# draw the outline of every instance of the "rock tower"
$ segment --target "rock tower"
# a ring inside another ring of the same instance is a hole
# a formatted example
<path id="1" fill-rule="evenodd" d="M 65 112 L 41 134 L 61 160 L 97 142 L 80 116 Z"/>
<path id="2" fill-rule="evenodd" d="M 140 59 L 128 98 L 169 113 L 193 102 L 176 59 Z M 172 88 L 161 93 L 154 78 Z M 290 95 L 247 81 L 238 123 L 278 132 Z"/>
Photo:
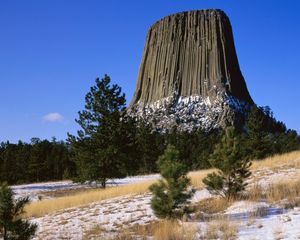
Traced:
<path id="1" fill-rule="evenodd" d="M 231 25 L 229 19 L 223 11 L 212 9 L 183 12 L 165 17 L 152 25 L 148 32 L 139 72 L 134 96 L 127 110 L 129 114 L 138 118 L 142 118 L 152 123 L 155 128 L 164 131 L 175 126 L 181 130 L 191 130 L 195 128 L 201 128 L 205 130 L 210 130 L 214 128 L 223 128 L 230 125 L 239 125 L 243 124 L 248 107 L 253 103 L 240 69 L 235 49 Z"/>

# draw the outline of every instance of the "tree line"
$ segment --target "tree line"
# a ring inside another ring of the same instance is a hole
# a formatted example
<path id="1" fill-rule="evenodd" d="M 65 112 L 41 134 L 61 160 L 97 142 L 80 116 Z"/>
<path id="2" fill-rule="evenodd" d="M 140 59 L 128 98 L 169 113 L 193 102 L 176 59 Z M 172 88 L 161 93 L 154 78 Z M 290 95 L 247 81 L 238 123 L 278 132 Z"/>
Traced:
<path id="1" fill-rule="evenodd" d="M 41 140 L 38 138 L 32 138 L 30 143 L 26 143 L 21 141 L 15 144 L 7 142 L 2 142 L 0 145 L 0 182 L 6 182 L 9 184 L 15 184 L 56 180 L 60 180 L 67 178 L 75 174 L 75 163 L 71 160 L 68 148 L 65 142 L 52 139 L 52 141 L 46 140 Z"/>
<path id="2" fill-rule="evenodd" d="M 0 183 L 5 181 L 11 184 L 67 179 L 72 179 L 79 182 L 94 181 L 100 182 L 104 188 L 108 179 L 113 178 L 120 178 L 129 175 L 144 174 L 158 172 L 156 161 L 163 153 L 168 144 L 173 145 L 178 151 L 180 161 L 187 166 L 189 170 L 203 169 L 211 167 L 210 157 L 226 132 L 221 130 L 216 130 L 209 132 L 205 132 L 200 129 L 195 129 L 190 132 L 181 132 L 174 128 L 163 134 L 154 130 L 150 124 L 142 120 L 132 118 L 127 115 L 125 111 L 126 104 L 125 95 L 119 86 L 111 83 L 110 77 L 106 75 L 101 79 L 97 78 L 96 83 L 85 96 L 85 109 L 79 112 L 77 122 L 80 128 L 76 135 L 68 134 L 67 142 L 52 140 L 52 141 L 33 138 L 30 143 L 19 141 L 16 145 L 5 141 L 0 146 Z M 300 148 L 300 138 L 296 131 L 287 129 L 284 123 L 277 121 L 269 107 L 260 107 L 253 105 L 248 115 L 245 125 L 239 129 L 235 129 L 233 133 L 239 147 L 239 158 L 260 159 L 270 155 L 292 151 Z"/>
<path id="3" fill-rule="evenodd" d="M 68 140 L 70 147 L 71 158 L 76 162 L 77 177 L 79 181 L 99 181 L 104 188 L 108 179 L 122 177 L 136 174 L 157 172 L 156 160 L 164 151 L 168 144 L 173 145 L 178 151 L 180 161 L 191 170 L 207 168 L 212 167 L 210 156 L 218 145 L 226 131 L 218 130 L 207 132 L 196 129 L 190 132 L 180 132 L 175 128 L 166 133 L 155 132 L 150 124 L 142 120 L 129 117 L 125 110 L 126 103 L 125 96 L 118 85 L 112 84 L 109 76 L 105 75 L 102 79 L 97 78 L 96 83 L 87 94 L 85 100 L 85 109 L 79 112 L 79 117 L 76 121 L 80 127 L 77 136 L 69 135 Z M 270 155 L 300 149 L 300 138 L 297 132 L 286 128 L 284 123 L 277 121 L 269 107 L 260 107 L 253 105 L 250 110 L 245 125 L 233 130 L 233 134 L 239 146 L 239 158 L 244 159 L 260 159 Z"/>

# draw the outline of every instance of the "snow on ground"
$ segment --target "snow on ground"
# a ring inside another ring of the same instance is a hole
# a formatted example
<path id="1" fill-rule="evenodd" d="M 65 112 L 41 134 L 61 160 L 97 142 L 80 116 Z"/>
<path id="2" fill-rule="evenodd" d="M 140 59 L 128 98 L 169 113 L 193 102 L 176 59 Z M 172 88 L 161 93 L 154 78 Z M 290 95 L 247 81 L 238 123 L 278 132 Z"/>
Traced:
<path id="1" fill-rule="evenodd" d="M 95 184 L 84 184 L 74 183 L 71 181 L 58 181 L 54 182 L 38 183 L 18 185 L 11 186 L 15 194 L 16 198 L 22 197 L 29 196 L 32 201 L 35 201 L 39 199 L 39 197 L 43 199 L 52 198 L 51 195 L 46 193 L 53 192 L 63 190 L 65 191 L 79 189 L 77 190 L 84 189 L 93 188 L 98 186 Z M 149 175 L 143 175 L 128 177 L 120 179 L 111 179 L 107 182 L 107 186 L 115 186 L 141 182 L 143 181 L 159 179 L 159 174 L 153 174 Z"/>
<path id="2" fill-rule="evenodd" d="M 57 212 L 56 214 L 47 215 L 42 217 L 33 219 L 32 221 L 38 224 L 38 230 L 36 239 L 41 239 L 45 240 L 49 239 L 62 239 L 63 236 L 66 239 L 82 239 L 87 232 L 98 225 L 105 230 L 113 233 L 119 230 L 127 228 L 136 224 L 143 225 L 151 222 L 157 220 L 150 206 L 151 194 L 146 192 L 145 194 L 134 196 L 129 195 L 101 201 L 83 207 L 66 209 L 66 210 Z M 192 200 L 194 202 L 204 199 L 210 196 L 207 190 L 203 189 L 196 192 Z"/>
<path id="3" fill-rule="evenodd" d="M 199 190 L 195 192 L 191 200 L 192 203 L 195 203 L 210 197 L 212 196 L 209 192 L 208 190 L 204 189 L 200 190 Z"/>
<path id="4" fill-rule="evenodd" d="M 267 209 L 271 206 L 270 205 L 264 202 L 260 202 L 242 201 L 236 201 L 238 202 L 234 202 L 230 207 L 226 209 L 225 214 L 226 215 L 228 216 L 237 215 L 235 216 L 240 215 L 246 214 L 245 215 L 249 214 L 254 213 L 260 210 Z"/>
<path id="5" fill-rule="evenodd" d="M 268 169 L 262 169 L 258 172 L 256 172 L 252 175 L 254 175 L 253 180 L 252 182 L 255 183 L 259 185 L 263 188 L 265 188 L 271 184 L 275 184 L 283 181 L 287 181 L 288 179 L 292 180 L 295 179 L 300 176 L 300 169 L 293 168 L 285 169 L 284 168 L 282 169 L 276 170 L 276 171 Z"/>
<path id="6" fill-rule="evenodd" d="M 211 220 L 218 225 L 219 220 L 221 225 L 222 220 L 237 227 L 237 234 L 236 238 L 231 238 L 229 239 L 248 240 L 295 240 L 300 239 L 300 207 L 288 210 L 287 210 L 253 202 L 246 202 L 242 201 L 234 204 L 235 205 L 228 208 L 225 215 L 221 216 L 221 219 Z M 195 239 L 207 240 L 205 233 L 210 223 L 202 221 L 188 223 L 199 229 L 198 238 Z M 263 207 L 266 212 L 261 216 L 251 215 Z"/>
<path id="7" fill-rule="evenodd" d="M 38 200 L 39 196 L 43 198 L 49 198 L 43 193 L 51 191 L 64 190 L 72 189 L 85 188 L 89 186 L 84 186 L 79 184 L 73 183 L 71 182 L 73 181 L 58 181 L 56 182 L 37 183 L 29 184 L 17 185 L 11 186 L 15 194 L 15 198 L 23 197 L 27 196 L 33 201 Z"/>
<path id="8" fill-rule="evenodd" d="M 38 231 L 35 239 L 71 239 L 78 240 L 83 239 L 86 233 L 97 226 L 102 228 L 112 236 L 121 230 L 137 224 L 146 224 L 151 222 L 157 220 L 150 206 L 151 194 L 147 193 L 133 196 L 129 195 L 101 201 L 76 208 L 65 209 L 56 213 L 37 218 L 31 220 L 38 224 Z M 219 216 L 229 222 L 238 226 L 238 233 L 237 239 L 247 240 L 260 239 L 264 240 L 273 239 L 300 239 L 300 208 L 296 207 L 293 209 L 284 209 L 280 206 L 262 201 L 258 202 L 244 201 L 236 201 Z M 261 169 L 253 173 L 250 185 L 258 184 L 264 187 L 283 180 L 300 178 L 300 169 L 282 167 L 272 170 L 267 168 Z M 13 186 L 14 190 L 18 195 L 24 195 L 29 193 L 34 197 L 38 193 L 45 191 L 69 188 L 81 188 L 87 185 L 74 184 L 68 181 L 59 182 Z M 147 175 L 115 180 L 112 181 L 108 184 L 115 185 L 134 183 L 149 180 L 158 179 L 160 175 Z M 208 220 L 195 219 L 185 224 L 196 225 L 200 231 L 197 239 L 203 239 L 203 233 L 209 224 Z M 207 198 L 212 197 L 206 189 L 196 191 L 193 197 L 192 202 L 200 201 Z M 103 236 L 94 239 L 104 239 Z"/>
<path id="9" fill-rule="evenodd" d="M 87 232 L 96 226 L 101 226 L 106 232 L 110 232 L 112 235 L 121 230 L 137 224 L 146 224 L 151 222 L 157 220 L 150 206 L 151 194 L 146 192 L 145 194 L 134 196 L 127 196 L 119 197 L 90 204 L 86 206 L 77 208 L 72 208 L 39 218 L 33 219 L 33 222 L 37 223 L 39 228 L 35 239 L 75 239 L 82 240 Z M 225 211 L 223 218 L 227 219 L 238 226 L 238 239 L 248 240 L 259 239 L 263 240 L 274 239 L 299 239 L 300 235 L 300 208 L 296 208 L 292 210 L 287 210 L 277 207 L 272 206 L 264 202 L 237 201 Z M 198 190 L 191 201 L 196 202 L 211 196 L 206 190 Z M 199 221 L 190 223 L 197 226 L 203 231 L 207 228 L 207 222 Z M 103 239 L 101 236 L 94 239 Z"/>
<path id="10" fill-rule="evenodd" d="M 255 239 L 260 240 L 272 240 L 276 239 L 293 240 L 300 239 L 300 208 L 295 208 L 288 211 L 286 210 L 270 212 L 264 217 L 257 218 L 251 222 L 248 220 L 242 222 L 239 228 L 238 239 L 245 240 Z"/>
<path id="11" fill-rule="evenodd" d="M 38 231 L 35 239 L 51 240 L 54 239 L 82 239 L 87 231 L 98 225 L 105 229 L 105 230 L 113 232 L 137 224 L 146 224 L 158 219 L 154 215 L 150 206 L 151 194 L 147 193 L 145 194 L 132 197 L 132 196 L 119 197 L 90 204 L 86 206 L 77 208 L 71 208 L 64 211 L 57 212 L 57 213 L 34 219 L 33 222 L 38 223 Z"/>

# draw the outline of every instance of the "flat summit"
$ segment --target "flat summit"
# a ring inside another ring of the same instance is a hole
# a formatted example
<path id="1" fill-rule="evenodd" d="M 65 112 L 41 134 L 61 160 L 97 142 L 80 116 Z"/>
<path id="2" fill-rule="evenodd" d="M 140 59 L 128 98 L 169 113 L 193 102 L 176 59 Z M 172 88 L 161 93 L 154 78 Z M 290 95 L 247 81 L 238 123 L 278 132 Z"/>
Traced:
<path id="1" fill-rule="evenodd" d="M 223 128 L 230 125 L 239 125 L 243 124 L 247 109 L 253 102 L 240 69 L 235 49 L 231 25 L 228 16 L 221 10 L 210 9 L 177 13 L 163 18 L 152 25 L 148 31 L 134 96 L 127 110 L 130 115 L 147 120 L 152 123 L 155 128 L 164 131 L 175 126 L 179 129 L 189 131 L 195 128 L 201 128 L 205 130 L 210 130 L 216 128 Z"/>

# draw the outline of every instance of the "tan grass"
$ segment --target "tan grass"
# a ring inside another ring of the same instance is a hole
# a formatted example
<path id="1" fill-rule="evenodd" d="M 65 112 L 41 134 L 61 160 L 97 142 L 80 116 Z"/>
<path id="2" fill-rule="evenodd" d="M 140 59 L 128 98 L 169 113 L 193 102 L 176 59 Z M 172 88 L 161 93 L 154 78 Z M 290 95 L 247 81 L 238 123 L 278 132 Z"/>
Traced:
<path id="1" fill-rule="evenodd" d="M 254 160 L 250 170 L 254 171 L 264 168 L 269 168 L 271 169 L 281 167 L 281 166 L 290 167 L 300 168 L 300 151 L 294 151 L 292 152 L 279 155 L 275 155 L 262 160 Z M 190 176 L 192 185 L 196 188 L 200 188 L 204 187 L 202 180 L 206 177 L 208 173 L 215 171 L 215 169 L 208 169 L 206 170 L 202 170 L 190 172 L 189 175 Z"/>
<path id="2" fill-rule="evenodd" d="M 294 151 L 289 153 L 285 153 L 285 154 L 271 156 L 262 160 L 254 160 L 251 169 L 254 170 L 255 170 L 263 168 L 274 168 L 282 166 L 288 167 L 292 167 L 299 168 L 300 166 L 300 150 L 296 151 Z"/>
<path id="3" fill-rule="evenodd" d="M 191 183 L 194 188 L 200 189 L 204 187 L 204 185 L 202 181 L 207 175 L 207 174 L 211 173 L 216 169 L 207 169 L 205 170 L 193 171 L 188 174 L 188 176 L 191 180 Z"/>
<path id="4" fill-rule="evenodd" d="M 127 229 L 129 231 L 135 235 L 140 236 L 152 236 L 155 230 L 159 226 L 160 222 L 158 221 L 152 221 L 146 224 L 140 225 L 142 224 L 137 224 L 137 223 L 133 225 Z"/>
<path id="5" fill-rule="evenodd" d="M 258 218 L 264 217 L 268 215 L 269 208 L 267 207 L 258 207 L 255 211 L 250 213 L 250 218 L 256 218 L 260 217 Z"/>
<path id="6" fill-rule="evenodd" d="M 195 239 L 196 229 L 189 225 L 179 224 L 178 221 L 164 220 L 162 221 L 154 221 L 147 224 L 143 225 L 136 224 L 128 228 L 121 229 L 111 235 L 115 235 L 108 239 L 111 240 L 132 240 L 136 239 L 145 240 L 149 239 L 151 237 L 156 240 L 191 240 Z M 91 229 L 93 230 L 88 231 L 84 239 L 90 239 L 90 237 L 103 237 L 105 233 L 110 234 L 98 226 L 94 226 L 96 227 Z"/>
<path id="7" fill-rule="evenodd" d="M 300 196 L 300 179 L 296 180 L 290 180 L 282 182 L 283 183 L 271 184 L 267 189 L 265 194 L 268 201 L 272 203 L 280 201 L 286 199 L 289 203 L 293 203 L 293 202 L 297 204 L 299 200 Z"/>
<path id="8" fill-rule="evenodd" d="M 53 213 L 62 210 L 69 208 L 82 206 L 95 202 L 112 198 L 131 194 L 134 195 L 141 194 L 149 191 L 149 186 L 157 181 L 154 180 L 138 183 L 130 184 L 123 186 L 112 187 L 105 189 L 95 189 L 83 192 L 84 193 L 77 193 L 73 195 L 60 197 L 53 199 L 47 199 L 36 202 L 33 202 L 27 206 L 25 210 L 26 212 L 25 217 L 38 217 Z M 192 172 L 188 175 L 191 177 L 191 182 L 194 187 L 199 188 L 203 186 L 202 180 L 207 174 L 213 170 L 202 170 L 204 171 Z"/>
<path id="9" fill-rule="evenodd" d="M 228 240 L 232 240 L 237 239 L 237 226 L 231 222 L 227 220 L 218 220 L 208 223 L 207 229 L 205 234 L 204 239 L 215 239 Z"/>
<path id="10" fill-rule="evenodd" d="M 259 185 L 255 185 L 251 188 L 248 190 L 247 195 L 244 196 L 245 199 L 253 201 L 258 201 L 262 199 L 266 199 L 269 203 L 277 203 L 282 201 L 285 200 L 284 205 L 287 208 L 292 208 L 296 206 L 300 206 L 300 177 L 296 178 L 298 179 L 288 179 L 281 182 L 268 185 L 265 189 L 261 188 Z"/>
<path id="11" fill-rule="evenodd" d="M 95 225 L 94 227 L 88 230 L 84 233 L 83 240 L 93 239 L 91 238 L 101 236 L 101 233 L 102 235 L 105 231 L 106 230 L 99 225 Z"/>
<path id="12" fill-rule="evenodd" d="M 84 193 L 81 193 L 70 196 L 66 196 L 53 199 L 50 199 L 34 202 L 28 205 L 25 209 L 26 212 L 25 217 L 38 217 L 65 209 L 75 207 L 86 205 L 90 203 L 108 199 L 120 196 L 128 195 L 133 194 L 131 195 L 141 194 L 147 192 L 150 185 L 156 181 L 145 181 L 145 182 L 126 185 L 124 186 L 112 187 L 104 189 L 91 190 Z"/>
<path id="13" fill-rule="evenodd" d="M 32 203 L 26 207 L 26 217 L 37 217 L 52 213 L 69 208 L 73 207 L 77 207 L 99 201 L 130 194 L 135 195 L 144 193 L 149 191 L 149 186 L 156 181 L 144 181 L 146 182 L 130 184 L 125 186 L 112 187 L 105 189 L 101 189 L 91 190 L 81 193 L 77 193 L 73 195 L 60 197 L 53 199 L 43 200 L 36 202 Z M 252 170 L 256 170 L 264 167 L 273 168 L 283 165 L 291 166 L 296 167 L 300 167 L 300 151 L 296 151 L 281 155 L 276 155 L 272 157 L 267 158 L 264 160 L 254 161 L 252 166 Z M 194 171 L 189 173 L 189 177 L 191 178 L 191 182 L 194 187 L 199 189 L 204 187 L 202 180 L 207 174 L 213 172 L 215 169 L 209 169 L 207 170 Z"/>
<path id="14" fill-rule="evenodd" d="M 121 233 L 118 233 L 114 236 L 108 239 L 111 240 L 136 240 L 137 238 L 133 236 L 130 232 L 125 231 Z M 138 238 L 140 239 L 143 240 L 147 240 L 143 237 Z"/>
<path id="15" fill-rule="evenodd" d="M 211 214 L 220 213 L 227 209 L 232 203 L 233 201 L 228 200 L 223 198 L 206 198 L 208 199 L 204 199 L 195 204 L 195 209 L 196 215 L 199 211 L 200 213 Z"/>
<path id="16" fill-rule="evenodd" d="M 245 198 L 246 200 L 253 201 L 259 201 L 263 198 L 265 198 L 263 189 L 259 184 L 255 184 L 250 188 L 248 190 L 242 198 Z"/>
<path id="17" fill-rule="evenodd" d="M 153 235 L 155 240 L 192 240 L 195 238 L 196 230 L 190 226 L 184 225 L 179 225 L 178 222 L 174 221 L 161 221 L 156 227 L 154 230 Z"/>

